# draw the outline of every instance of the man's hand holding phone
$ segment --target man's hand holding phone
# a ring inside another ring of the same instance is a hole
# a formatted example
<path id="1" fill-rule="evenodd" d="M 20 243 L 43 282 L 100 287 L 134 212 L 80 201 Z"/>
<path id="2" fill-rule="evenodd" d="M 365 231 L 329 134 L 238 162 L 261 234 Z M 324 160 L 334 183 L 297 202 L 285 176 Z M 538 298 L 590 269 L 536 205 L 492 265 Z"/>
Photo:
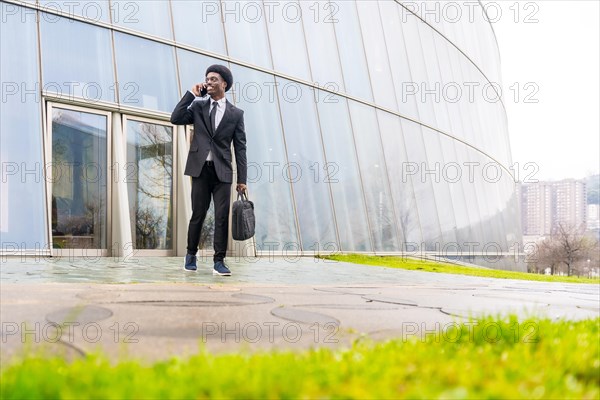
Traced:
<path id="1" fill-rule="evenodd" d="M 197 97 L 202 97 L 206 95 L 207 93 L 207 84 L 204 82 L 196 84 L 192 87 L 191 92 Z"/>

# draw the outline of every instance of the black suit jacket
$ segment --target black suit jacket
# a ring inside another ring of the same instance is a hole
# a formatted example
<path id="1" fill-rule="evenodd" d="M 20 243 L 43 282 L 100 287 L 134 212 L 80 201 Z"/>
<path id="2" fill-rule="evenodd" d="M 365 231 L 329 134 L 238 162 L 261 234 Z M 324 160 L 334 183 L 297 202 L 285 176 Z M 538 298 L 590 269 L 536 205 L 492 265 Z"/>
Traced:
<path id="1" fill-rule="evenodd" d="M 233 140 L 237 169 L 237 183 L 246 184 L 247 170 L 246 147 L 246 140 L 244 124 L 243 111 L 226 100 L 226 107 L 222 118 L 215 132 L 212 132 L 212 127 L 210 121 L 210 97 L 194 102 L 195 97 L 189 90 L 176 106 L 171 116 L 171 123 L 177 125 L 194 124 L 194 135 L 189 152 L 185 170 L 185 174 L 194 177 L 199 177 L 210 149 L 212 153 L 216 174 L 221 182 L 231 183 L 233 174 L 232 166 L 231 145 Z"/>

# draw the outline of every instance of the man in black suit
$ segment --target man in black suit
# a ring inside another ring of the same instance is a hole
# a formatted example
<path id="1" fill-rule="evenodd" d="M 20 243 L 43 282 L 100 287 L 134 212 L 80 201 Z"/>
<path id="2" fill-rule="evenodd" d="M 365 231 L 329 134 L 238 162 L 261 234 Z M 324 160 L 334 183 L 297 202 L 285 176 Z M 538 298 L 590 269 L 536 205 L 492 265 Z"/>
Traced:
<path id="1" fill-rule="evenodd" d="M 224 262 L 227 248 L 231 185 L 233 176 L 231 150 L 231 145 L 233 141 L 237 168 L 237 192 L 246 192 L 247 161 L 246 156 L 246 139 L 244 125 L 243 111 L 230 103 L 225 97 L 225 92 L 229 90 L 234 82 L 230 69 L 222 65 L 211 65 L 206 72 L 206 81 L 195 85 L 184 96 L 174 109 L 171 118 L 171 123 L 177 125 L 194 124 L 194 134 L 186 165 L 185 174 L 192 177 L 192 215 L 188 229 L 188 242 L 184 268 L 188 271 L 197 271 L 197 254 L 201 231 L 210 202 L 212 193 L 215 207 L 214 256 L 214 265 L 213 274 L 228 276 L 232 274 Z M 194 99 L 207 94 L 209 98 L 196 101 Z"/>

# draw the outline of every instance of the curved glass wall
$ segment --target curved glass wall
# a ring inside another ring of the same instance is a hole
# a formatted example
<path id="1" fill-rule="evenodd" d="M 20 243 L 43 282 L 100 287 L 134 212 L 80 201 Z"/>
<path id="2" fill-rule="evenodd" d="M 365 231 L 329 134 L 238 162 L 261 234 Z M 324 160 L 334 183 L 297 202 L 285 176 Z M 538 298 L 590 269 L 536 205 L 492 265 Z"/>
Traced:
<path id="1" fill-rule="evenodd" d="M 256 246 L 259 251 L 300 251 L 305 254 L 334 250 L 383 253 L 418 252 L 469 254 L 468 260 L 499 268 L 522 268 L 506 257 L 494 264 L 483 253 L 492 250 L 507 253 L 521 238 L 513 178 L 505 109 L 493 85 L 500 82 L 499 53 L 492 26 L 485 18 L 483 5 L 380 0 L 318 1 L 151 1 L 37 2 L 22 3 L 3 0 L 2 6 L 2 82 L 18 82 L 2 92 L 2 169 L 0 223 L 3 250 L 10 252 L 12 247 L 32 249 L 47 246 L 51 233 L 46 179 L 23 183 L 34 163 L 44 165 L 47 148 L 42 135 L 45 98 L 93 109 L 99 104 L 117 113 L 135 113 L 164 122 L 182 94 L 193 84 L 203 80 L 206 67 L 214 62 L 229 65 L 236 81 L 227 98 L 245 112 L 249 164 L 248 179 L 250 195 L 255 200 L 257 220 Z M 171 205 L 152 205 L 164 215 L 158 238 L 139 247 L 167 248 L 177 241 Z M 36 220 L 25 232 L 19 223 L 20 211 L 13 205 L 16 198 L 27 199 L 28 214 Z M 174 158 L 172 175 L 182 174 L 182 163 Z M 174 130 L 166 142 L 177 142 L 178 131 Z M 136 204 L 128 204 L 130 217 L 135 217 Z M 115 144 L 119 129 L 111 129 Z M 108 219 L 114 225 L 121 217 Z"/>

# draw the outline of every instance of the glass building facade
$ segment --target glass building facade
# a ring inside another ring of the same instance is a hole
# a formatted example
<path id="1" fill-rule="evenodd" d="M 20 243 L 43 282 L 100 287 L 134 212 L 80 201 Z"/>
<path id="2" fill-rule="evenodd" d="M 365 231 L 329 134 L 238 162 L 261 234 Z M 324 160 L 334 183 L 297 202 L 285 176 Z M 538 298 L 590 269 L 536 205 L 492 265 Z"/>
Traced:
<path id="1" fill-rule="evenodd" d="M 207 66 L 218 62 L 231 68 L 235 82 L 227 94 L 229 101 L 245 111 L 249 194 L 256 207 L 256 237 L 249 243 L 231 242 L 233 254 L 273 253 L 291 257 L 327 252 L 359 252 L 380 254 L 439 255 L 494 268 L 523 270 L 517 256 L 522 242 L 505 109 L 500 93 L 499 49 L 482 5 L 465 8 L 458 3 L 405 2 L 392 0 L 296 1 L 201 1 L 175 0 L 1 1 L 1 128 L 0 235 L 2 254 L 89 255 L 182 255 L 185 251 L 187 224 L 191 211 L 189 178 L 182 175 L 192 128 L 170 125 L 169 114 L 186 90 L 202 80 Z M 208 252 L 213 245 L 210 214 L 200 244 Z"/>

